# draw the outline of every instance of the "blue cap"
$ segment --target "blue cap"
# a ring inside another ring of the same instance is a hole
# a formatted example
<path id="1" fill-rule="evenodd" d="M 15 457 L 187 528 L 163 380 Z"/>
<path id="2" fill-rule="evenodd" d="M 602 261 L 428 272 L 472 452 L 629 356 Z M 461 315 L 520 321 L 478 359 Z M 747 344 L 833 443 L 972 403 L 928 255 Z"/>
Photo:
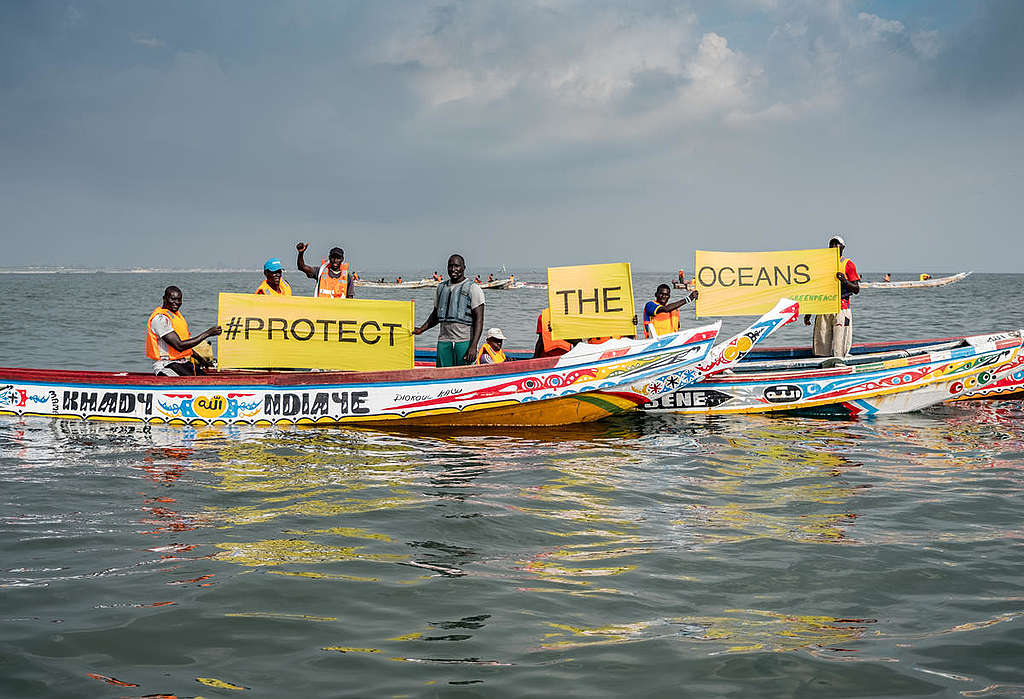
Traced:
<path id="1" fill-rule="evenodd" d="M 264 270 L 272 272 L 279 271 L 283 269 L 283 265 L 279 258 L 270 258 L 265 262 L 264 266 Z"/>

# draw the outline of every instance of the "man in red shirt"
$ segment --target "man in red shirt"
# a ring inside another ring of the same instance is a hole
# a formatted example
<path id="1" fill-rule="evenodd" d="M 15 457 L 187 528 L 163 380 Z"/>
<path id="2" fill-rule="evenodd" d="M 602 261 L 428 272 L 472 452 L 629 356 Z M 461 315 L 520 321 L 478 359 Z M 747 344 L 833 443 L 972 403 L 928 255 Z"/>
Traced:
<path id="1" fill-rule="evenodd" d="M 843 257 L 845 242 L 841 236 L 835 235 L 829 239 L 829 247 L 838 247 L 840 256 L 840 271 L 835 274 L 840 283 L 841 308 L 838 314 L 816 315 L 813 333 L 813 355 L 825 357 L 831 356 L 841 358 L 849 354 L 852 344 L 852 313 L 850 301 L 852 295 L 860 293 L 860 277 L 856 267 L 852 260 Z M 810 325 L 810 314 L 804 316 L 805 325 Z"/>

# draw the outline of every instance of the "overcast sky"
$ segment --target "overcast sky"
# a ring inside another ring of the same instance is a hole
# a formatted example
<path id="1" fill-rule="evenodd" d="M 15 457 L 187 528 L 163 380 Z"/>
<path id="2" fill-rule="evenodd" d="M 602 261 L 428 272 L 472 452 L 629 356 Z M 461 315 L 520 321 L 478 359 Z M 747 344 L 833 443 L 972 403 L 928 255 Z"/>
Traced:
<path id="1" fill-rule="evenodd" d="M 861 270 L 1021 271 L 1024 149 L 1024 1 L 784 0 L 629 1 L 535 0 L 310 2 L 196 1 L 22 2 L 0 2 L 0 267 L 47 265 L 130 267 L 258 267 L 268 256 L 293 257 L 295 240 L 310 240 L 317 260 L 334 244 L 343 245 L 356 268 L 406 270 L 441 266 L 449 251 L 464 251 L 473 268 L 506 264 L 513 268 L 625 260 L 646 271 L 692 268 L 693 249 L 762 250 L 821 247 L 830 232 L 841 232 Z"/>

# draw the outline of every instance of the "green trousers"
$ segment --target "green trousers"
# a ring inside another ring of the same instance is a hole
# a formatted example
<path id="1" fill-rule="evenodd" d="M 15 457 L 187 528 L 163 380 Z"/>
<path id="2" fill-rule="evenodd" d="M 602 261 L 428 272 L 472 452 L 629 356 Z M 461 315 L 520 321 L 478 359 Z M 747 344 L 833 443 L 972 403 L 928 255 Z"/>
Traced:
<path id="1" fill-rule="evenodd" d="M 447 342 L 438 342 L 436 346 L 436 366 L 440 367 L 459 366 L 463 364 L 463 357 L 471 345 L 469 341 L 455 343 Z"/>

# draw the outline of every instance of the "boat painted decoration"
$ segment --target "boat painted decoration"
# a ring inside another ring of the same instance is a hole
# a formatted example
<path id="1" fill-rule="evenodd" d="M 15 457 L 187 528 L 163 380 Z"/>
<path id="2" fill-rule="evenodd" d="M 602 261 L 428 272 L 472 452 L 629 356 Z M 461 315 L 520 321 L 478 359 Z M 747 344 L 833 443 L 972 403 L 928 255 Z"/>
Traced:
<path id="1" fill-rule="evenodd" d="M 416 369 L 387 372 L 221 372 L 199 377 L 161 377 L 147 374 L 0 368 L 0 415 L 38 416 L 85 420 L 202 425 L 327 425 L 348 423 L 420 426 L 548 426 L 587 422 L 633 410 L 662 394 L 734 364 L 779 327 L 796 317 L 797 305 L 790 301 L 762 317 L 742 333 L 713 348 L 721 322 L 645 340 L 610 340 L 600 345 L 581 344 L 563 356 L 465 367 Z"/>
<path id="2" fill-rule="evenodd" d="M 478 366 L 384 372 L 248 373 L 222 372 L 200 377 L 171 378 L 139 374 L 19 369 L 0 369 L 0 414 L 198 425 L 251 424 L 258 425 L 288 424 L 397 423 L 428 425 L 555 425 L 590 421 L 635 408 L 649 398 L 626 389 L 615 397 L 591 400 L 599 391 L 616 389 L 692 365 L 708 356 L 721 324 L 713 324 L 652 340 L 628 341 L 626 346 L 587 346 L 558 358 Z"/>
<path id="3" fill-rule="evenodd" d="M 784 412 L 811 415 L 866 415 L 903 413 L 922 409 L 941 402 L 980 391 L 1014 373 L 1021 350 L 1021 330 L 1009 333 L 963 338 L 959 347 L 931 350 L 927 347 L 904 357 L 884 358 L 874 362 L 871 354 L 860 357 L 856 365 L 794 369 L 764 369 L 755 364 L 746 367 L 741 363 L 733 374 L 712 376 L 662 396 L 644 406 L 645 411 L 691 414 L 724 414 Z"/>
<path id="4" fill-rule="evenodd" d="M 957 274 L 945 277 L 920 280 L 894 281 L 886 282 L 882 281 L 876 282 L 870 282 L 860 281 L 860 288 L 877 289 L 893 289 L 939 287 L 957 282 L 969 276 L 972 272 L 962 272 Z"/>

